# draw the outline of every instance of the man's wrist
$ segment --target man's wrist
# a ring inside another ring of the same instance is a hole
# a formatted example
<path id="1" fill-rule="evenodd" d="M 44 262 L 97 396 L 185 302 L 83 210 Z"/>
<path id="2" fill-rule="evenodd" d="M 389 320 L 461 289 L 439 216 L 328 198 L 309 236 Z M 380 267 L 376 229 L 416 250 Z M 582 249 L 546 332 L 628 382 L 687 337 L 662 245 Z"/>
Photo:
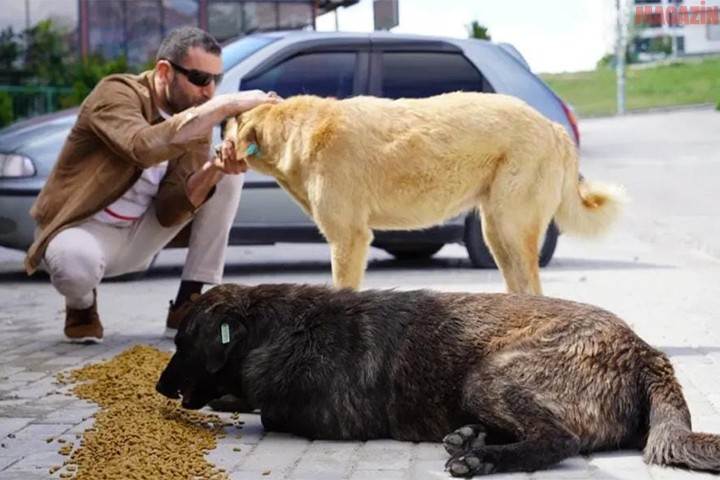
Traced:
<path id="1" fill-rule="evenodd" d="M 203 164 L 202 169 L 204 171 L 208 171 L 221 175 L 224 173 L 222 167 L 218 165 L 215 161 L 217 157 L 211 158 L 213 159 L 208 160 Z"/>

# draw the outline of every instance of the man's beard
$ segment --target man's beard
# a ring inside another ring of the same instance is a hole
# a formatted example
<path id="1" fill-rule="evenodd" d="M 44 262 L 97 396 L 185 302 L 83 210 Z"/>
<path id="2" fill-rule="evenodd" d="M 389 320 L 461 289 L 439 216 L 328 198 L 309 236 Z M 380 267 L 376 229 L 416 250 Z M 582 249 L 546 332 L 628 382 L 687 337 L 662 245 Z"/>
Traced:
<path id="1" fill-rule="evenodd" d="M 166 86 L 166 94 L 167 104 L 170 110 L 169 114 L 176 114 L 183 111 L 206 102 L 208 99 L 201 96 L 196 98 L 189 97 L 182 89 L 176 80 L 173 80 L 170 84 Z"/>

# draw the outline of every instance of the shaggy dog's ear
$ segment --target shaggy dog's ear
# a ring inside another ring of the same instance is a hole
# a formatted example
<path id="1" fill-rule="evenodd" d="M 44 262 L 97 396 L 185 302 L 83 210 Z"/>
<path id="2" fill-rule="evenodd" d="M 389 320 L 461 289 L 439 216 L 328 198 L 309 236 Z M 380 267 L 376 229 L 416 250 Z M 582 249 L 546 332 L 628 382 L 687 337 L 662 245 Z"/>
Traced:
<path id="1" fill-rule="evenodd" d="M 230 311 L 224 307 L 218 307 L 213 313 L 212 318 L 209 322 L 208 328 L 204 329 L 206 333 L 203 337 L 201 345 L 203 345 L 205 352 L 205 366 L 207 371 L 212 374 L 216 373 L 226 365 L 230 354 L 238 345 L 245 341 L 248 333 L 246 328 L 239 319 L 237 312 Z"/>

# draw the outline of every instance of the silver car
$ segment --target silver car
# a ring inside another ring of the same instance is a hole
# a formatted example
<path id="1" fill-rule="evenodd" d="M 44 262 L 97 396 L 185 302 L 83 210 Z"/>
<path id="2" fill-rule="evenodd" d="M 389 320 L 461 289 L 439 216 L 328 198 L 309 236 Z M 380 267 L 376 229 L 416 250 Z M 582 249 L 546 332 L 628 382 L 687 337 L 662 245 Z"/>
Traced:
<path id="1" fill-rule="evenodd" d="M 540 79 L 531 72 L 519 52 L 510 45 L 477 40 L 393 34 L 385 32 L 365 33 L 328 33 L 295 31 L 253 34 L 223 46 L 224 78 L 217 93 L 252 89 L 273 90 L 285 98 L 301 93 L 342 98 L 359 95 L 371 95 L 392 98 L 424 97 L 457 90 L 503 93 L 521 98 L 547 117 L 562 124 L 579 145 L 577 122 L 570 108 Z M 15 123 L 0 131 L 0 246 L 24 250 L 31 244 L 35 226 L 28 212 L 50 171 L 76 116 L 76 109 Z M 273 178 L 249 171 L 230 237 L 230 245 L 269 245 L 277 243 L 304 243 L 325 242 L 314 223 L 278 185 Z M 384 249 L 399 259 L 418 259 L 430 257 L 447 243 L 461 243 L 466 246 L 472 265 L 478 268 L 496 268 L 493 259 L 483 241 L 478 216 L 471 211 L 434 228 L 416 231 L 376 231 L 373 246 Z M 538 248 L 540 265 L 545 266 L 552 258 L 558 238 L 558 230 L 552 223 Z M 218 127 L 214 134 L 217 142 L 221 131 Z"/>

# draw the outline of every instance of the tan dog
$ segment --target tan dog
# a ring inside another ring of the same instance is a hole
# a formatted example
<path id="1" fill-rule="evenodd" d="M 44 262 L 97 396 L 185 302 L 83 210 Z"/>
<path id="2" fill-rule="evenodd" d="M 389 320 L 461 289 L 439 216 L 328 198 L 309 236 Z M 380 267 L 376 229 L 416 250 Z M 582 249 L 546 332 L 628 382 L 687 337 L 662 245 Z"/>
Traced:
<path id="1" fill-rule="evenodd" d="M 542 294 L 538 262 L 538 243 L 553 217 L 563 232 L 589 236 L 604 233 L 621 211 L 622 195 L 618 187 L 602 187 L 579 181 L 577 153 L 565 129 L 514 97 L 494 94 L 456 92 L 429 98 L 392 100 L 372 97 L 358 97 L 341 100 L 308 96 L 295 96 L 275 105 L 261 105 L 229 122 L 225 135 L 235 135 L 238 154 L 259 172 L 273 176 L 315 222 L 330 245 L 334 286 L 360 288 L 366 265 L 366 255 L 372 240 L 372 230 L 416 230 L 436 225 L 473 208 L 480 210 L 484 237 L 504 277 L 508 292 Z"/>

